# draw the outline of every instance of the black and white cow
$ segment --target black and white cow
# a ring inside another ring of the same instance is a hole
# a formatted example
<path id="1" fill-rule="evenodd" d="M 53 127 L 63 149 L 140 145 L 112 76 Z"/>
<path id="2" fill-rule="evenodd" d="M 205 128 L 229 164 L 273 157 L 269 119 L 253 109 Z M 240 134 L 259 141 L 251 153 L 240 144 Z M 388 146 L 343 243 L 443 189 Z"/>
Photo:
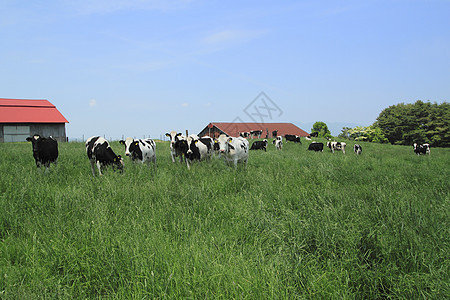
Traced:
<path id="1" fill-rule="evenodd" d="M 26 141 L 32 142 L 33 154 L 35 161 L 37 167 L 40 168 L 43 164 L 46 168 L 47 171 L 50 166 L 50 162 L 51 163 L 57 164 L 58 154 L 58 145 L 56 140 L 51 136 L 47 138 L 41 136 L 37 134 L 33 136 L 26 138 Z"/>
<path id="2" fill-rule="evenodd" d="M 187 144 L 187 148 L 185 156 L 186 156 L 186 163 L 189 170 L 190 168 L 190 162 L 195 161 L 199 161 L 207 159 L 211 159 L 212 154 L 214 145 L 214 140 L 210 137 L 207 136 L 200 138 L 196 135 L 189 135 L 186 140 Z"/>
<path id="3" fill-rule="evenodd" d="M 132 161 L 143 163 L 153 163 L 155 172 L 156 170 L 156 145 L 153 140 L 149 138 L 145 139 L 134 139 L 129 137 L 124 140 L 120 140 L 119 143 L 125 146 L 125 155 L 131 158 Z"/>
<path id="4" fill-rule="evenodd" d="M 250 136 L 250 132 L 239 132 L 239 136 L 244 138 L 248 138 Z"/>
<path id="5" fill-rule="evenodd" d="M 309 145 L 307 150 L 318 152 L 323 152 L 323 150 L 324 144 L 320 142 L 313 142 L 310 144 Z"/>
<path id="6" fill-rule="evenodd" d="M 428 143 L 424 144 L 420 144 L 414 143 L 413 146 L 414 151 L 417 155 L 426 154 L 430 155 L 430 145 Z"/>
<path id="7" fill-rule="evenodd" d="M 184 155 L 187 151 L 187 146 L 186 137 L 181 134 L 183 133 L 178 133 L 175 131 L 171 131 L 170 133 L 166 133 L 165 135 L 170 138 L 170 152 L 173 164 L 175 161 L 175 157 L 179 157 L 180 159 L 180 164 L 183 160 L 183 158 L 186 159 Z"/>
<path id="8" fill-rule="evenodd" d="M 286 134 L 285 136 L 286 142 L 291 141 L 295 143 L 300 143 L 301 145 L 301 142 L 300 137 L 296 135 Z"/>
<path id="9" fill-rule="evenodd" d="M 335 142 L 327 142 L 327 147 L 330 148 L 331 152 L 334 153 L 336 149 L 337 150 L 341 150 L 345 155 L 345 151 L 346 143 L 342 142 L 338 142 L 334 141 Z"/>
<path id="10" fill-rule="evenodd" d="M 359 144 L 354 144 L 354 147 L 353 147 L 355 154 L 360 155 L 362 152 L 362 146 Z"/>
<path id="11" fill-rule="evenodd" d="M 282 140 L 282 136 L 278 136 L 273 140 L 273 144 L 274 144 L 276 149 L 278 150 L 282 150 L 283 143 Z"/>
<path id="12" fill-rule="evenodd" d="M 253 139 L 255 135 L 257 138 L 260 138 L 262 134 L 263 131 L 261 130 L 253 130 L 255 131 L 250 131 L 251 138 Z"/>
<path id="13" fill-rule="evenodd" d="M 267 151 L 267 147 L 268 143 L 267 139 L 262 140 L 264 141 L 257 141 L 253 142 L 252 146 L 251 146 L 250 150 L 262 150 Z"/>
<path id="14" fill-rule="evenodd" d="M 237 167 L 237 163 L 244 163 L 245 167 L 247 166 L 248 158 L 249 143 L 247 139 L 240 137 L 229 137 L 223 134 L 218 137 L 217 142 L 219 145 L 220 153 L 224 155 L 225 161 L 229 164 L 233 163 L 236 169 Z"/>
<path id="15" fill-rule="evenodd" d="M 87 155 L 90 161 L 93 176 L 95 176 L 95 165 L 97 165 L 99 175 L 103 175 L 101 169 L 107 166 L 111 166 L 115 169 L 123 170 L 123 161 L 120 155 L 116 155 L 110 146 L 108 141 L 102 137 L 98 136 L 93 136 L 86 141 L 86 149 Z"/>
<path id="16" fill-rule="evenodd" d="M 311 137 L 318 137 L 318 132 L 313 132 L 308 136 Z"/>

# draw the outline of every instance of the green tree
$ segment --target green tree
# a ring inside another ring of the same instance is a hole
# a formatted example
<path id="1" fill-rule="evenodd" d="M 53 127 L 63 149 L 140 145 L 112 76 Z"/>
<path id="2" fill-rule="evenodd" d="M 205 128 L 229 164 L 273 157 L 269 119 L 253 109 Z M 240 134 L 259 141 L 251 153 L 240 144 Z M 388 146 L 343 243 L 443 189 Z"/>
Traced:
<path id="1" fill-rule="evenodd" d="M 319 121 L 318 121 L 313 124 L 313 128 L 311 129 L 311 133 L 318 133 L 318 137 L 332 138 L 331 137 L 331 133 L 328 128 L 328 127 L 325 122 Z"/>
<path id="2" fill-rule="evenodd" d="M 402 103 L 388 107 L 381 112 L 374 125 L 380 128 L 384 136 L 393 144 L 411 145 L 414 143 L 429 143 L 433 146 L 441 146 L 446 147 L 450 146 L 450 136 L 449 132 L 450 116 L 450 111 L 449 104 L 445 102 L 441 104 L 426 102 L 419 100 L 412 104 L 406 104 Z"/>

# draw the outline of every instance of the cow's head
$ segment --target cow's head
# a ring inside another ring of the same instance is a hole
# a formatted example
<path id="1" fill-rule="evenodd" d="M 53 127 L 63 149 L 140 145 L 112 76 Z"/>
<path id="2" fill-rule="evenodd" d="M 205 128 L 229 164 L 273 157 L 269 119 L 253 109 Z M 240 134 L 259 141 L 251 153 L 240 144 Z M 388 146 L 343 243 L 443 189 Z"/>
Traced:
<path id="1" fill-rule="evenodd" d="M 37 134 L 36 134 L 31 137 L 27 137 L 26 140 L 27 141 L 32 143 L 33 151 L 33 152 L 37 152 L 38 151 L 40 142 L 45 139 L 46 138 L 44 138 Z"/>
<path id="2" fill-rule="evenodd" d="M 234 148 L 232 144 L 233 138 L 228 136 L 224 134 L 222 134 L 218 137 L 217 142 L 219 145 L 219 152 L 222 153 L 227 153 Z"/>
<path id="3" fill-rule="evenodd" d="M 191 136 L 188 136 L 186 140 L 187 145 L 187 149 L 186 154 L 188 159 L 191 159 L 193 154 L 194 154 L 195 148 L 199 140 Z"/>
<path id="4" fill-rule="evenodd" d="M 166 133 L 165 135 L 170 138 L 171 146 L 171 148 L 174 148 L 176 142 L 178 137 L 182 135 L 182 133 L 178 133 L 175 131 L 171 131 L 170 133 Z"/>
<path id="5" fill-rule="evenodd" d="M 125 145 L 125 155 L 127 156 L 131 156 L 131 153 L 137 148 L 135 147 L 139 147 L 139 141 L 132 139 L 134 138 L 129 137 L 125 139 L 127 140 L 120 140 L 119 143 L 123 145 Z"/>
<path id="6" fill-rule="evenodd" d="M 123 160 L 121 156 L 122 155 L 118 155 L 113 158 L 113 168 L 117 168 L 119 171 L 123 171 L 123 167 L 124 165 Z"/>

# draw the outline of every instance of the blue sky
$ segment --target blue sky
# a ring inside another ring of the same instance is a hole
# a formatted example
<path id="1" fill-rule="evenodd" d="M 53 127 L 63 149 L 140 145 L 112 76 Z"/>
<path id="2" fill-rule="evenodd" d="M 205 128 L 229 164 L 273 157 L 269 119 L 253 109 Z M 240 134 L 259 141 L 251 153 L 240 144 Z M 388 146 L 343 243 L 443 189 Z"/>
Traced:
<path id="1" fill-rule="evenodd" d="M 66 134 L 72 139 L 104 134 L 108 139 L 128 136 L 158 138 L 169 130 L 197 133 L 212 121 L 230 122 L 237 118 L 252 121 L 243 110 L 263 91 L 283 112 L 264 119 L 267 122 L 292 122 L 309 132 L 314 121 L 324 121 L 336 136 L 343 126 L 371 125 L 384 108 L 401 102 L 410 103 L 419 100 L 438 102 L 449 101 L 450 89 L 450 0 L 286 1 L 120 0 L 67 0 L 23 1 L 1 0 L 0 5 L 0 66 L 1 98 L 49 99 L 69 121 Z"/>

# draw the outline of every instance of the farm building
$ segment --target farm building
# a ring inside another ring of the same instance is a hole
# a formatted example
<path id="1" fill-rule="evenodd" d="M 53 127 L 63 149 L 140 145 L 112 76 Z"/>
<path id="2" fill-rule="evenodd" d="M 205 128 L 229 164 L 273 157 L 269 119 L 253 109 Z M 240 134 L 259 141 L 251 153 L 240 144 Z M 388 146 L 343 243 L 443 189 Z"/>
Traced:
<path id="1" fill-rule="evenodd" d="M 60 142 L 66 141 L 66 136 L 65 123 L 68 123 L 64 116 L 58 111 L 54 105 L 47 100 L 36 100 L 8 99 L 0 98 L 0 142 L 12 142 L 25 141 L 27 137 L 36 134 L 43 136 L 51 136 Z"/>
<path id="2" fill-rule="evenodd" d="M 210 136 L 214 138 L 218 136 L 223 133 L 227 134 L 230 136 L 239 136 L 239 132 L 249 132 L 254 131 L 261 130 L 262 132 L 261 138 L 272 138 L 273 136 L 272 132 L 276 131 L 278 136 L 283 136 L 287 134 L 291 134 L 296 135 L 303 137 L 309 136 L 309 134 L 295 125 L 291 123 L 234 123 L 214 122 L 209 124 L 197 135 L 202 136 Z"/>

